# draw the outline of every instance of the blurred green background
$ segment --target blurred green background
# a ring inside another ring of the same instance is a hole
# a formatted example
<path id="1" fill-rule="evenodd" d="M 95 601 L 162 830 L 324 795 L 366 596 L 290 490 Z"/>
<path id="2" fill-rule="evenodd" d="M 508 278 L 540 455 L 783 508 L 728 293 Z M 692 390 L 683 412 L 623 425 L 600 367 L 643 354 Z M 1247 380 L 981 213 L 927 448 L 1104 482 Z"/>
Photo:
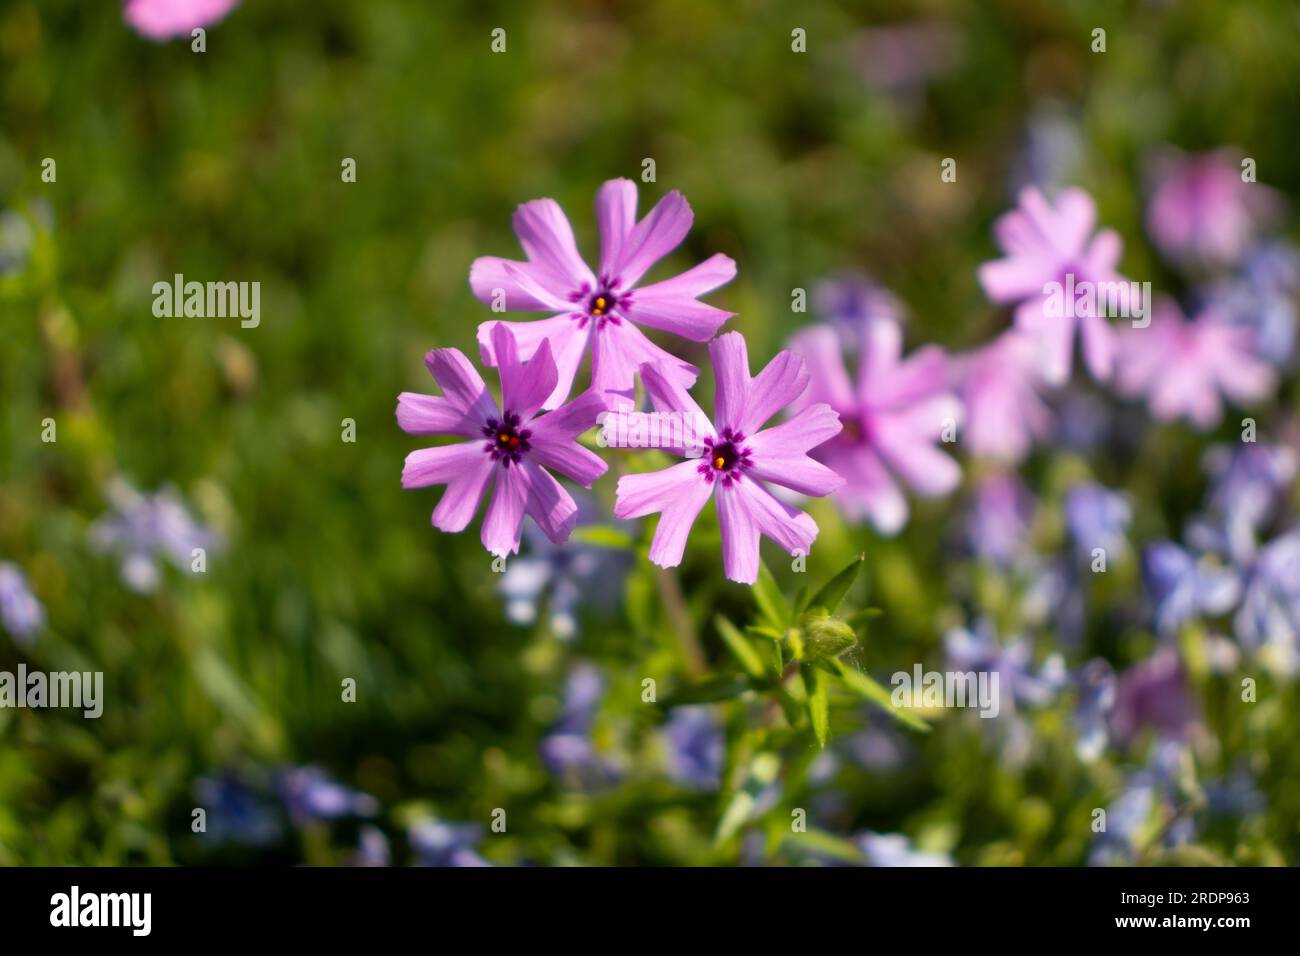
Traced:
<path id="1" fill-rule="evenodd" d="M 656 164 L 656 183 L 640 183 L 642 209 L 678 188 L 696 211 L 692 234 L 653 278 L 725 251 L 740 274 L 709 301 L 735 312 L 757 367 L 809 316 L 790 312 L 791 290 L 846 268 L 870 271 L 909 306 L 909 342 L 969 349 L 1007 324 L 978 288 L 975 267 L 997 254 L 989 233 L 1047 122 L 1077 131 L 1077 144 L 1043 160 L 1097 197 L 1101 220 L 1125 235 L 1124 271 L 1179 290 L 1142 235 L 1144 162 L 1154 147 L 1238 145 L 1257 160 L 1261 182 L 1300 195 L 1296 138 L 1300 19 L 1294 2 L 905 2 L 569 3 L 248 0 L 208 33 L 205 53 L 135 35 L 114 2 L 2 0 L 0 11 L 0 204 L 28 221 L 34 238 L 27 266 L 0 279 L 0 558 L 22 566 L 49 619 L 29 650 L 0 637 L 0 667 L 104 670 L 107 702 L 98 722 L 63 712 L 0 711 L 0 863 L 345 862 L 356 836 L 346 825 L 310 825 L 261 850 L 212 845 L 190 831 L 194 779 L 220 769 L 312 764 L 377 799 L 399 863 L 405 825 L 424 816 L 489 825 L 493 808 L 508 808 L 510 826 L 480 846 L 491 862 L 735 863 L 744 837 L 713 841 L 716 826 L 756 747 L 754 705 L 726 709 L 729 780 L 720 793 L 681 790 L 656 771 L 659 714 L 639 701 L 643 677 L 669 688 L 726 666 L 712 613 L 748 620 L 749 590 L 723 581 L 715 547 L 697 547 L 667 581 L 640 556 L 612 613 L 587 612 L 576 640 L 509 623 L 477 531 L 448 537 L 428 526 L 437 491 L 401 492 L 402 459 L 422 442 L 397 430 L 392 413 L 399 390 L 434 391 L 420 360 L 427 349 L 453 345 L 476 359 L 475 327 L 491 314 L 469 294 L 466 271 L 476 255 L 518 256 L 509 216 L 520 201 L 551 195 L 567 210 L 587 258 L 597 253 L 591 201 L 600 182 Z M 968 863 L 1082 863 L 1088 851 L 1087 811 L 1115 792 L 1119 770 L 1088 772 L 1067 758 L 1060 715 L 1045 714 L 1042 732 L 1061 755 L 1028 771 L 1000 767 L 970 730 L 946 725 L 922 739 L 905 771 L 883 778 L 861 769 L 838 783 L 845 829 L 904 830 Z M 866 549 L 872 601 L 884 611 L 863 664 L 929 659 L 940 641 L 953 502 L 915 503 L 910 528 L 888 543 L 814 509 L 824 530 L 808 572 L 817 582 Z M 227 544 L 200 578 L 169 569 L 156 595 L 134 595 L 86 538 L 116 474 L 147 491 L 170 483 Z M 1269 812 L 1210 843 L 1225 860 L 1293 863 L 1300 840 L 1300 754 L 1276 694 L 1260 725 L 1226 731 L 1225 747 L 1268 756 Z M 598 662 L 610 684 L 595 739 L 628 761 L 622 784 L 598 789 L 563 787 L 539 763 L 538 744 L 561 713 L 564 678 L 576 659 Z M 1199 495 L 1196 440 L 1171 437 L 1137 475 L 1130 462 L 1097 465 L 1099 472 L 1152 492 L 1138 526 L 1174 528 Z M 262 282 L 261 322 L 153 317 L 151 285 L 180 271 L 189 279 Z M 864 30 L 920 21 L 942 26 L 936 64 L 905 57 L 890 89 Z M 788 829 L 791 807 L 808 805 L 813 746 L 806 735 L 781 743 L 784 789 L 770 818 Z M 870 719 L 862 709 L 837 707 L 834 725 L 847 733 Z M 594 493 L 607 514 L 621 460 Z M 939 181 L 942 158 L 957 158 L 957 183 Z M 1107 52 L 1090 52 L 1093 28 L 1107 29 Z M 344 677 L 357 679 L 356 703 L 339 700 Z M 43 158 L 57 160 L 57 183 L 40 181 Z M 58 422 L 58 443 L 40 441 L 47 415 Z M 793 28 L 807 30 L 807 53 L 791 52 Z M 343 158 L 356 158 L 357 182 L 340 181 Z M 495 27 L 506 29 L 507 53 L 489 49 Z M 356 420 L 356 443 L 340 441 L 342 419 Z M 1133 586 L 1131 564 L 1112 585 Z M 689 626 L 672 605 L 679 588 Z"/>

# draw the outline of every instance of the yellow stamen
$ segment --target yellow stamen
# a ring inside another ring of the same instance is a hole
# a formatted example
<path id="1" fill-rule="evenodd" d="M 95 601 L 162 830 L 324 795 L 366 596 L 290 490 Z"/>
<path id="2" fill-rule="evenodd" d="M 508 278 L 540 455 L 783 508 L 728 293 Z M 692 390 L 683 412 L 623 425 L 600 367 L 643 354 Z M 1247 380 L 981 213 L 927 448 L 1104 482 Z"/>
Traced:
<path id="1" fill-rule="evenodd" d="M 715 469 L 720 470 L 724 469 L 725 463 L 725 458 L 722 456 L 718 456 L 714 458 L 713 462 Z"/>

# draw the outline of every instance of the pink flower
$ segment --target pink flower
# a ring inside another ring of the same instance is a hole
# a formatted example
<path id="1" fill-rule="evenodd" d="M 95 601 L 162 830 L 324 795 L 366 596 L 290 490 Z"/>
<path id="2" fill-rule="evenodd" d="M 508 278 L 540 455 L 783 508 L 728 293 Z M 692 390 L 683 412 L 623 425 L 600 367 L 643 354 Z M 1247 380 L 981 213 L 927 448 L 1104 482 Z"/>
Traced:
<path id="1" fill-rule="evenodd" d="M 425 356 L 426 366 L 443 391 L 442 397 L 406 392 L 399 395 L 396 415 L 399 426 L 409 434 L 462 436 L 471 441 L 413 451 L 407 458 L 401 479 L 404 489 L 446 484 L 446 489 L 432 515 L 433 526 L 445 532 L 459 533 L 469 524 L 489 483 L 496 477 L 496 487 L 480 533 L 485 549 L 501 557 L 518 552 L 524 515 L 529 514 L 552 542 L 566 541 L 576 522 L 577 504 L 547 469 L 553 469 L 588 488 L 608 467 L 598 456 L 576 443 L 576 436 L 592 426 L 605 405 L 590 391 L 552 412 L 534 418 L 546 397 L 554 391 L 558 373 L 549 342 L 543 339 L 527 364 L 521 363 L 513 336 L 502 322 L 489 330 L 494 353 L 498 357 L 503 406 L 499 411 L 478 372 L 458 349 L 433 349 Z"/>
<path id="2" fill-rule="evenodd" d="M 124 11 L 125 20 L 139 33 L 153 40 L 161 41 L 180 36 L 188 36 L 194 28 L 207 26 L 221 19 L 235 7 L 240 0 L 127 0 Z"/>
<path id="3" fill-rule="evenodd" d="M 733 331 L 714 340 L 709 347 L 716 378 L 715 419 L 711 424 L 676 377 L 648 362 L 639 371 L 656 412 L 677 413 L 703 424 L 703 456 L 655 472 L 623 476 L 618 483 L 614 516 L 624 520 L 661 512 L 649 553 L 650 561 L 664 568 L 680 565 L 691 526 L 710 497 L 715 497 L 723 543 L 724 572 L 730 580 L 752 585 L 758 577 L 760 535 L 766 535 L 788 552 L 806 554 L 819 531 L 812 517 L 777 500 L 763 483 L 767 482 L 807 495 L 823 496 L 842 484 L 840 476 L 808 457 L 806 452 L 840 432 L 839 418 L 827 404 L 812 404 L 781 425 L 761 431 L 763 424 L 804 392 L 810 378 L 801 357 L 783 350 L 756 376 L 751 379 L 744 337 Z M 691 449 L 673 449 L 686 456 Z"/>
<path id="4" fill-rule="evenodd" d="M 1268 187 L 1242 181 L 1242 171 L 1232 150 L 1226 149 L 1199 155 L 1189 155 L 1171 149 L 1155 163 L 1157 184 L 1147 211 L 1147 228 L 1162 252 L 1171 259 L 1207 263 L 1236 262 L 1253 240 L 1258 226 L 1274 216 L 1280 204 L 1279 196 Z"/>
<path id="5" fill-rule="evenodd" d="M 1018 463 L 1026 457 L 1035 441 L 1045 437 L 1051 423 L 1050 412 L 1040 397 L 1037 386 L 1041 383 L 1034 341 L 1017 330 L 1009 330 L 986 346 L 953 361 L 953 377 L 959 388 L 966 419 L 965 442 L 974 454 L 1009 463 Z"/>
<path id="6" fill-rule="evenodd" d="M 636 220 L 637 188 L 630 180 L 608 180 L 598 191 L 595 205 L 601 240 L 599 275 L 594 274 L 579 255 L 569 221 L 554 199 L 542 199 L 524 203 L 514 212 L 514 229 L 527 256 L 526 263 L 488 256 L 475 259 L 470 272 L 470 285 L 480 301 L 513 310 L 539 310 L 557 313 L 548 319 L 510 324 L 523 358 L 529 358 L 543 339 L 550 339 L 560 376 L 543 406 L 551 409 L 566 399 L 589 343 L 592 351 L 592 388 L 612 405 L 630 406 L 634 376 L 640 364 L 653 363 L 686 389 L 694 384 L 699 370 L 653 344 L 637 326 L 647 326 L 700 342 L 708 341 L 733 314 L 699 302 L 698 297 L 729 282 L 736 273 L 735 262 L 720 253 L 675 278 L 644 286 L 637 285 L 652 265 L 682 243 L 693 222 L 693 211 L 679 192 L 670 192 L 641 221 Z M 478 335 L 484 362 L 496 364 L 489 332 L 492 323 L 482 324 Z"/>
<path id="7" fill-rule="evenodd" d="M 1183 417 L 1203 431 L 1216 425 L 1222 415 L 1221 395 L 1242 405 L 1269 396 L 1278 383 L 1271 367 L 1252 353 L 1252 336 L 1248 329 L 1232 325 L 1211 309 L 1201 313 L 1195 321 L 1186 322 L 1179 307 L 1166 299 L 1157 303 L 1149 327 L 1128 329 L 1121 338 L 1117 387 L 1123 394 L 1145 396 L 1154 418 L 1167 421 Z"/>
<path id="8" fill-rule="evenodd" d="M 960 484 L 961 470 L 955 461 L 933 446 L 947 426 L 956 429 L 963 415 L 958 398 L 948 391 L 948 360 L 940 349 L 931 345 L 902 360 L 902 327 L 895 321 L 878 317 L 864 326 L 857 381 L 851 384 L 843 362 L 840 337 L 829 326 L 811 326 L 796 335 L 791 346 L 807 360 L 813 383 L 802 401 L 826 403 L 838 413 L 845 426 L 838 436 L 817 450 L 815 457 L 846 479 L 834 500 L 851 519 L 868 518 L 884 534 L 894 534 L 907 522 L 908 506 L 895 475 L 925 497 L 943 496 Z"/>
<path id="9" fill-rule="evenodd" d="M 982 264 L 978 277 L 988 297 L 996 303 L 1018 303 L 1014 316 L 1017 327 L 1037 339 L 1044 378 L 1051 385 L 1063 384 L 1069 376 L 1077 325 L 1081 326 L 1083 356 L 1089 372 L 1099 381 L 1109 378 L 1113 364 L 1113 330 L 1097 310 L 1078 319 L 1073 309 L 1060 318 L 1049 311 L 1046 285 L 1053 282 L 1066 285 L 1066 275 L 1073 275 L 1073 284 L 1124 282 L 1115 270 L 1123 248 L 1117 232 L 1107 229 L 1093 235 L 1096 212 L 1092 198 L 1080 188 L 1065 189 L 1053 207 L 1035 187 L 1021 192 L 1018 208 L 1001 216 L 994 225 L 995 239 L 1007 257 Z"/>

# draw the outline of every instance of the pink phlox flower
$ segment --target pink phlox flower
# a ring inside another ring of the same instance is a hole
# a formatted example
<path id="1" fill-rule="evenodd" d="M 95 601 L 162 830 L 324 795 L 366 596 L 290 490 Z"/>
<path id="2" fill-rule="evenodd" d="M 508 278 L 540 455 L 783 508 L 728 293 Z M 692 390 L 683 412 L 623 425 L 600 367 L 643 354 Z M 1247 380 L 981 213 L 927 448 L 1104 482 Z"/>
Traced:
<path id="1" fill-rule="evenodd" d="M 403 391 L 399 396 L 396 414 L 399 426 L 409 434 L 460 436 L 470 441 L 413 451 L 408 455 L 402 475 L 403 488 L 447 485 L 431 517 L 434 528 L 453 533 L 463 531 L 472 519 L 482 496 L 495 478 L 495 489 L 480 532 L 486 550 L 501 557 L 518 552 L 524 516 L 529 515 L 552 542 L 565 542 L 576 524 L 577 504 L 548 468 L 588 487 L 608 468 L 602 459 L 576 442 L 577 436 L 593 426 L 605 403 L 590 390 L 550 413 L 536 415 L 547 396 L 553 393 L 558 374 L 549 341 L 542 340 L 527 363 L 521 360 L 513 336 L 504 323 L 498 323 L 489 331 L 501 378 L 502 403 L 499 408 L 475 368 L 460 351 L 449 347 L 428 352 L 425 365 L 444 393 L 439 397 Z"/>
<path id="2" fill-rule="evenodd" d="M 127 0 L 124 10 L 124 16 L 129 25 L 142 35 L 156 41 L 162 41 L 181 36 L 189 36 L 195 28 L 208 26 L 222 19 L 238 4 L 239 0 Z"/>
<path id="3" fill-rule="evenodd" d="M 789 553 L 807 554 L 819 530 L 811 516 L 776 499 L 766 485 L 780 486 L 804 495 L 823 496 L 840 486 L 844 479 L 808 456 L 808 451 L 836 435 L 841 427 L 838 415 L 827 404 L 810 404 L 786 422 L 765 430 L 762 425 L 804 393 L 810 379 L 803 360 L 792 351 L 782 351 L 756 376 L 750 377 L 745 339 L 736 331 L 715 339 L 709 347 L 716 380 L 715 414 L 711 422 L 670 371 L 647 362 L 639 371 L 655 412 L 680 414 L 702 424 L 701 449 L 674 448 L 680 455 L 703 454 L 660 471 L 623 476 L 618 483 L 615 517 L 628 520 L 656 513 L 661 515 L 649 552 L 650 561 L 664 568 L 680 565 L 689 532 L 708 499 L 715 499 L 722 536 L 724 572 L 730 580 L 752 585 L 758 577 L 760 534 L 769 537 Z"/>
<path id="4" fill-rule="evenodd" d="M 1045 437 L 1051 425 L 1052 416 L 1039 391 L 1042 383 L 1034 340 L 1013 328 L 1005 332 L 992 342 L 968 354 L 954 357 L 951 370 L 965 410 L 964 443 L 976 455 L 1011 464 L 1019 463 L 1027 456 L 1035 442 Z"/>
<path id="5" fill-rule="evenodd" d="M 592 387 L 612 407 L 629 407 L 636 370 L 644 363 L 656 364 L 686 389 L 694 384 L 699 370 L 651 342 L 640 329 L 641 325 L 700 342 L 708 341 L 733 314 L 699 302 L 697 298 L 729 282 L 736 273 L 735 262 L 720 253 L 676 277 L 649 285 L 637 285 L 649 269 L 683 241 L 693 222 L 693 211 L 679 192 L 670 192 L 642 220 L 636 220 L 637 188 L 633 182 L 621 178 L 603 183 L 595 203 L 601 241 L 599 273 L 593 273 L 579 254 L 570 223 L 554 199 L 539 199 L 522 204 L 516 211 L 512 223 L 528 261 L 481 256 L 472 263 L 469 280 L 476 297 L 496 308 L 555 312 L 551 318 L 510 324 L 522 358 L 529 359 L 543 338 L 550 340 L 559 374 L 554 388 L 542 407 L 553 408 L 565 400 L 590 343 L 592 355 Z M 480 326 L 478 338 L 485 363 L 496 364 L 488 322 Z"/>

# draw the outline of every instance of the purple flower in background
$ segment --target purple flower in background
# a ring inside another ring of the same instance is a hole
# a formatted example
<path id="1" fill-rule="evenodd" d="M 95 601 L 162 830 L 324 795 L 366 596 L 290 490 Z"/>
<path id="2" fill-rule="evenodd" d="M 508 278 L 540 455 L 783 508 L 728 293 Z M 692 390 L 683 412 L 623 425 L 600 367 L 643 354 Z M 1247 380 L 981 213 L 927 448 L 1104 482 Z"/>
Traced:
<path id="1" fill-rule="evenodd" d="M 900 834 L 881 834 L 867 832 L 856 838 L 856 842 L 863 852 L 868 867 L 950 867 L 956 865 L 948 854 L 926 852 L 915 850 L 907 837 Z"/>
<path id="2" fill-rule="evenodd" d="M 18 566 L 9 562 L 0 562 L 0 623 L 17 643 L 28 645 L 45 625 L 45 610 L 29 588 L 26 578 Z"/>
<path id="3" fill-rule="evenodd" d="M 664 568 L 680 565 L 689 531 L 708 499 L 715 499 L 722 536 L 724 571 L 728 579 L 750 585 L 758 579 L 760 534 L 771 538 L 787 552 L 807 554 L 819 530 L 810 516 L 776 499 L 765 485 L 764 481 L 805 495 L 824 496 L 844 483 L 840 476 L 806 453 L 839 433 L 842 425 L 834 410 L 826 404 L 807 404 L 791 419 L 764 431 L 763 424 L 803 394 L 810 378 L 803 359 L 791 351 L 782 351 L 756 376 L 750 377 L 745 339 L 736 331 L 716 338 L 709 346 L 716 379 L 715 421 L 712 425 L 681 384 L 653 365 L 642 366 L 641 376 L 656 412 L 684 414 L 703 427 L 703 456 L 654 472 L 623 476 L 618 483 L 614 516 L 624 520 L 661 512 L 649 553 L 650 561 Z M 689 455 L 698 449 L 676 448 L 678 454 Z"/>
<path id="4" fill-rule="evenodd" d="M 1022 146 L 1018 151 L 1012 174 L 1013 194 L 1019 195 L 1027 187 L 1035 187 L 1044 192 L 1054 194 L 1078 177 L 1087 148 L 1081 137 L 1078 120 L 1063 110 L 1053 106 L 1037 111 L 1028 121 Z"/>
<path id="5" fill-rule="evenodd" d="M 1242 601 L 1234 619 L 1234 627 L 1237 638 L 1247 648 L 1262 654 L 1269 664 L 1280 673 L 1289 676 L 1300 672 L 1300 529 L 1294 529 L 1276 538 L 1260 549 L 1247 573 Z"/>
<path id="6" fill-rule="evenodd" d="M 310 766 L 284 770 L 278 775 L 277 789 L 294 826 L 355 816 L 368 817 L 378 812 L 378 802 L 371 796 L 340 784 L 319 768 Z"/>
<path id="7" fill-rule="evenodd" d="M 160 560 L 170 560 L 177 568 L 188 571 L 192 567 L 194 549 L 213 550 L 220 546 L 220 539 L 211 531 L 194 520 L 174 490 L 166 486 L 153 495 L 141 494 L 123 481 L 115 480 L 110 486 L 108 495 L 114 511 L 98 519 L 90 529 L 90 542 L 96 550 L 119 555 L 121 577 L 130 589 L 139 593 L 152 593 L 161 580 Z"/>
<path id="8" fill-rule="evenodd" d="M 1129 668 L 1120 674 L 1116 688 L 1114 708 L 1111 715 L 1110 728 L 1113 736 L 1120 743 L 1126 745 L 1136 739 L 1143 729 L 1151 728 L 1162 741 L 1185 741 L 1191 736 L 1196 722 L 1196 710 L 1184 667 L 1177 651 L 1171 647 L 1162 647 L 1151 657 Z"/>
<path id="9" fill-rule="evenodd" d="M 992 473 L 980 480 L 975 490 L 966 525 L 967 537 L 972 552 L 981 558 L 1002 566 L 1011 565 L 1022 551 L 1036 503 L 1034 498 L 1014 471 Z"/>
<path id="10" fill-rule="evenodd" d="M 1157 303 L 1150 326 L 1125 330 L 1121 337 L 1117 388 L 1122 394 L 1145 397 L 1153 417 L 1163 421 L 1185 418 L 1202 431 L 1214 427 L 1222 417 L 1221 396 L 1241 405 L 1265 399 L 1278 385 L 1275 370 L 1253 354 L 1250 331 L 1229 323 L 1215 311 L 1202 311 L 1194 321 L 1186 321 L 1180 309 L 1167 299 Z"/>
<path id="11" fill-rule="evenodd" d="M 222 19 L 238 4 L 239 0 L 126 0 L 124 14 L 127 23 L 140 34 L 154 40 L 161 41 L 181 36 L 188 36 L 194 28 L 208 26 Z"/>
<path id="12" fill-rule="evenodd" d="M 972 628 L 952 628 L 944 636 L 944 652 L 949 665 L 953 670 L 993 673 L 999 673 L 999 690 L 1002 712 L 1014 712 L 1016 703 L 1037 708 L 1050 703 L 1065 685 L 1067 678 L 1063 661 L 1058 654 L 1052 654 L 1039 666 L 1035 665 L 1033 643 L 1028 637 L 1020 636 L 1003 643 L 999 642 L 991 622 L 982 618 Z"/>
<path id="13" fill-rule="evenodd" d="M 349 865 L 360 867 L 389 867 L 392 859 L 390 843 L 384 832 L 372 825 L 366 825 L 360 828 L 357 845 Z"/>
<path id="14" fill-rule="evenodd" d="M 1012 329 L 977 351 L 954 358 L 952 371 L 965 411 L 965 442 L 974 454 L 1013 464 L 1023 461 L 1035 442 L 1045 437 L 1051 425 L 1050 411 L 1039 395 L 1040 376 L 1035 342 L 1023 333 Z"/>
<path id="15" fill-rule="evenodd" d="M 1226 613 L 1234 607 L 1240 595 L 1239 576 L 1230 568 L 1223 567 L 1208 555 L 1198 557 L 1170 541 L 1158 541 L 1148 546 L 1143 553 L 1143 575 L 1154 606 L 1156 627 L 1162 635 L 1173 634 L 1182 624 L 1205 615 L 1214 616 Z"/>
<path id="16" fill-rule="evenodd" d="M 696 790 L 713 791 L 720 786 L 725 760 L 725 743 L 723 733 L 711 706 L 702 705 L 675 707 L 663 729 L 668 749 L 668 772 L 670 777 L 682 786 Z"/>
<path id="17" fill-rule="evenodd" d="M 1214 446 L 1205 455 L 1204 464 L 1211 480 L 1209 503 L 1212 509 L 1231 523 L 1241 523 L 1253 530 L 1260 530 L 1274 518 L 1297 477 L 1297 454 L 1288 446 L 1253 443 Z"/>
<path id="18" fill-rule="evenodd" d="M 467 526 L 489 484 L 496 478 L 495 492 L 482 525 L 481 540 L 486 550 L 501 557 L 518 551 L 525 514 L 531 517 L 552 542 L 566 541 L 576 523 L 578 505 L 547 469 L 553 469 L 588 488 L 608 467 L 596 454 L 578 444 L 575 437 L 592 426 L 605 405 L 592 391 L 553 412 L 534 417 L 555 385 L 557 373 L 549 342 L 543 340 L 526 364 L 520 360 L 512 335 L 502 322 L 491 329 L 502 385 L 502 409 L 498 409 L 481 377 L 462 353 L 455 349 L 436 349 L 426 354 L 426 366 L 445 394 L 439 397 L 407 392 L 398 395 L 397 424 L 409 434 L 461 436 L 470 441 L 413 451 L 406 458 L 401 484 L 408 489 L 444 483 L 447 487 L 432 515 L 433 526 L 445 532 L 460 532 Z"/>
<path id="19" fill-rule="evenodd" d="M 918 21 L 868 28 L 856 37 L 856 64 L 867 87 L 904 99 L 911 99 L 929 82 L 950 72 L 959 66 L 964 57 L 964 40 L 961 30 L 951 23 L 939 20 Z"/>
<path id="20" fill-rule="evenodd" d="M 206 812 L 206 828 L 203 838 L 216 844 L 232 843 L 253 847 L 264 847 L 277 843 L 282 835 L 280 819 L 274 808 L 238 776 L 229 772 L 201 777 L 194 784 L 194 794 L 198 803 Z"/>
<path id="21" fill-rule="evenodd" d="M 1276 242 L 1258 247 L 1247 254 L 1237 274 L 1216 281 L 1205 290 L 1203 297 L 1207 308 L 1221 315 L 1232 324 L 1249 330 L 1256 354 L 1277 367 L 1288 367 L 1294 355 L 1298 322 L 1296 298 L 1300 291 L 1300 251 L 1286 243 Z"/>
<path id="22" fill-rule="evenodd" d="M 833 498 L 850 519 L 868 518 L 883 534 L 894 534 L 903 527 L 908 517 L 908 504 L 899 486 L 900 480 L 926 498 L 949 494 L 960 483 L 961 469 L 954 460 L 933 446 L 950 429 L 954 435 L 963 415 L 960 401 L 948 391 L 948 359 L 938 347 L 925 347 L 903 361 L 901 325 L 895 320 L 878 317 L 862 328 L 857 381 L 851 384 L 844 364 L 840 338 L 829 326 L 812 326 L 795 335 L 790 346 L 806 360 L 812 384 L 796 406 L 830 407 L 843 423 L 843 431 L 815 451 L 813 456 L 845 479 Z"/>
<path id="23" fill-rule="evenodd" d="M 1109 738 L 1108 724 L 1114 707 L 1116 695 L 1116 677 L 1109 663 L 1103 659 L 1094 659 L 1084 666 L 1076 679 L 1078 690 L 1078 700 L 1073 720 L 1078 732 L 1076 752 L 1080 760 L 1091 762 L 1099 758 L 1107 745 Z"/>
<path id="24" fill-rule="evenodd" d="M 1106 829 L 1097 835 L 1088 860 L 1090 866 L 1133 865 L 1142 853 L 1154 847 L 1151 841 L 1160 836 L 1159 848 L 1171 848 L 1190 842 L 1195 835 L 1195 823 L 1191 817 L 1184 817 L 1165 829 L 1160 828 L 1174 816 L 1179 765 L 1185 758 L 1185 748 L 1179 744 L 1166 741 L 1155 748 L 1146 766 L 1132 773 L 1126 781 L 1123 791 L 1106 808 Z"/>
<path id="25" fill-rule="evenodd" d="M 577 610 L 583 602 L 611 604 L 616 602 L 621 591 L 621 582 L 631 562 L 631 552 L 610 546 L 572 542 L 557 546 L 530 525 L 523 530 L 528 549 L 522 556 L 510 562 L 499 583 L 499 591 L 506 600 L 505 613 L 510 622 L 520 625 L 530 625 L 537 620 L 541 603 L 546 602 L 549 626 L 556 635 L 565 639 L 575 636 L 578 630 Z M 584 506 L 580 502 L 580 517 Z"/>
<path id="26" fill-rule="evenodd" d="M 1067 276 L 1073 276 L 1073 285 L 1122 282 L 1116 270 L 1123 244 L 1117 232 L 1107 229 L 1093 235 L 1097 209 L 1090 195 L 1077 187 L 1063 191 L 1053 206 L 1036 188 L 1027 188 L 1021 193 L 1018 208 L 1001 216 L 994 225 L 995 237 L 1006 258 L 982 264 L 978 277 L 988 297 L 994 302 L 1015 305 L 1016 326 L 1036 340 L 1043 377 L 1051 385 L 1061 385 L 1069 376 L 1077 327 L 1081 332 L 1084 361 L 1093 378 L 1104 381 L 1110 377 L 1114 358 L 1113 330 L 1097 309 L 1084 316 L 1050 314 L 1046 292 L 1047 283 L 1067 284 Z"/>
<path id="27" fill-rule="evenodd" d="M 693 386 L 699 370 L 653 344 L 638 327 L 643 325 L 699 342 L 708 341 L 733 314 L 699 302 L 697 298 L 729 282 L 737 272 L 733 260 L 719 253 L 677 277 L 647 286 L 637 286 L 648 269 L 682 243 L 693 223 L 693 211 L 676 190 L 662 199 L 646 217 L 637 222 L 637 187 L 632 181 L 621 179 L 604 182 L 595 199 L 601 242 L 599 275 L 594 274 L 579 255 L 569 221 L 554 199 L 542 199 L 524 203 L 514 213 L 513 226 L 528 261 L 481 257 L 472 264 L 469 280 L 476 297 L 496 308 L 553 312 L 551 319 L 509 323 L 522 359 L 529 360 L 544 340 L 550 339 L 558 374 L 541 407 L 554 409 L 567 398 L 589 342 L 592 350 L 592 389 L 612 407 L 630 403 L 635 373 L 642 364 L 651 363 L 685 389 Z M 480 326 L 478 336 L 484 362 L 499 364 L 491 321 Z"/>
<path id="28" fill-rule="evenodd" d="M 408 841 L 415 855 L 417 866 L 432 867 L 485 867 L 492 866 L 473 849 L 481 838 L 481 828 L 470 824 L 450 824 L 437 820 L 429 819 L 417 822 L 408 829 Z"/>
<path id="29" fill-rule="evenodd" d="M 1268 187 L 1243 181 L 1238 151 L 1227 149 L 1196 155 L 1190 155 L 1171 149 L 1155 161 L 1156 186 L 1147 211 L 1147 228 L 1159 248 L 1170 259 L 1193 264 L 1235 262 L 1253 241 L 1260 226 L 1275 218 L 1281 203 L 1279 196 Z"/>
<path id="30" fill-rule="evenodd" d="M 844 334 L 847 341 L 855 348 L 860 344 L 857 340 L 863 330 L 876 320 L 902 321 L 903 307 L 894 295 L 865 274 L 849 272 L 819 282 L 814 286 L 812 295 L 814 311 Z"/>
<path id="31" fill-rule="evenodd" d="M 1092 559 L 1094 550 L 1100 548 L 1109 556 L 1117 556 L 1126 552 L 1127 546 L 1125 535 L 1132 518 L 1132 508 L 1126 495 L 1110 490 L 1095 482 L 1085 481 L 1074 485 L 1065 493 L 1064 512 L 1067 531 L 1078 557 L 1086 561 Z"/>
<path id="32" fill-rule="evenodd" d="M 560 718 L 540 744 L 540 758 L 547 770 L 570 785 L 591 787 L 610 782 L 617 777 L 617 769 L 596 751 L 592 733 L 597 711 L 605 692 L 605 682 L 599 670 L 593 664 L 583 663 L 574 667 L 566 681 L 563 707 Z"/>

